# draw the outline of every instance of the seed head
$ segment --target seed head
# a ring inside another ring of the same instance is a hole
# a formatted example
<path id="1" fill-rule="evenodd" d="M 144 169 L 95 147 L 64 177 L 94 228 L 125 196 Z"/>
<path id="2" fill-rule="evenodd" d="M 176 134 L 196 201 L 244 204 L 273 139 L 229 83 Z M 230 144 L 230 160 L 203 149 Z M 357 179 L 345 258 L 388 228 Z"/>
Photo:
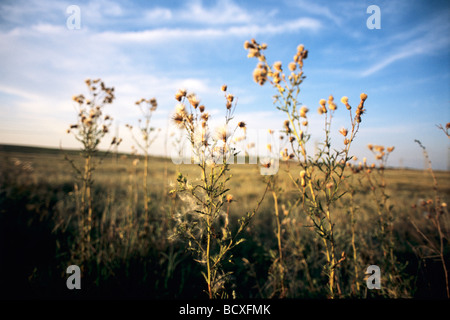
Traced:
<path id="1" fill-rule="evenodd" d="M 175 95 L 175 99 L 181 102 L 182 98 L 186 96 L 187 92 L 185 89 L 179 89 L 176 93 Z"/>
<path id="2" fill-rule="evenodd" d="M 306 113 L 310 110 L 305 106 L 303 106 L 300 110 L 300 117 L 305 118 L 307 118 Z"/>
<path id="3" fill-rule="evenodd" d="M 361 100 L 364 102 L 367 98 L 367 94 L 363 93 L 360 95 Z"/>
<path id="4" fill-rule="evenodd" d="M 348 132 L 348 130 L 344 128 L 341 128 L 339 132 L 340 133 L 345 137 L 347 136 Z"/>
<path id="5" fill-rule="evenodd" d="M 199 105 L 200 101 L 194 93 L 190 93 L 187 97 L 189 102 L 195 110 Z"/>
<path id="6" fill-rule="evenodd" d="M 280 71 L 278 72 L 282 72 L 282 62 L 280 61 L 276 61 L 278 62 L 275 62 L 273 66 L 275 70 Z"/>
<path id="7" fill-rule="evenodd" d="M 290 71 L 293 71 L 291 72 L 295 71 L 297 66 L 295 62 L 290 62 L 292 63 L 289 63 L 288 67 Z"/>

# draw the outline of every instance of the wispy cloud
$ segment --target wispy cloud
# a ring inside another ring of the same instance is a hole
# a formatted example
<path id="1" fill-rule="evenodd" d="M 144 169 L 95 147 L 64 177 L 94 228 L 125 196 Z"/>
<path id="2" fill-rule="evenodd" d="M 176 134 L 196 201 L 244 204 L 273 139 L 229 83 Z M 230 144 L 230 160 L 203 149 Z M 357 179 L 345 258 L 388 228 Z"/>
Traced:
<path id="1" fill-rule="evenodd" d="M 302 30 L 318 31 L 321 27 L 321 23 L 317 20 L 309 18 L 302 18 L 277 24 L 252 24 L 240 26 L 233 26 L 221 28 L 201 28 L 197 29 L 175 28 L 162 28 L 131 32 L 123 32 L 107 31 L 99 34 L 99 39 L 109 42 L 118 43 L 138 43 L 161 42 L 167 42 L 175 40 L 186 40 L 224 37 L 235 36 L 241 37 L 254 36 L 265 34 L 274 35 L 289 32 L 294 32 Z"/>
<path id="2" fill-rule="evenodd" d="M 418 55 L 431 54 L 435 52 L 444 50 L 448 52 L 450 48 L 450 38 L 441 35 L 449 34 L 450 30 L 450 24 L 447 19 L 448 15 L 444 14 L 437 17 L 432 20 L 417 26 L 416 28 L 395 34 L 378 45 L 370 46 L 366 48 L 376 53 L 376 56 L 382 58 L 359 74 L 363 77 L 366 77 L 376 73 L 396 62 L 402 60 Z"/>

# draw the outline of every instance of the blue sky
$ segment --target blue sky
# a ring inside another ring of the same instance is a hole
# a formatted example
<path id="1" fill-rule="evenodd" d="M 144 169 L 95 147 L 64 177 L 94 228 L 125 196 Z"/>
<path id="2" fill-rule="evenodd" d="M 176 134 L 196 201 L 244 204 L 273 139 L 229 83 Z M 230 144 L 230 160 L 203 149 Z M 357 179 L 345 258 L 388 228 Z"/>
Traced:
<path id="1" fill-rule="evenodd" d="M 257 61 L 247 58 L 242 43 L 252 38 L 268 44 L 266 55 L 269 61 L 290 62 L 298 44 L 304 44 L 310 53 L 303 69 L 307 78 L 303 84 L 300 101 L 314 111 L 310 120 L 313 139 L 321 140 L 322 131 L 316 111 L 320 98 L 348 96 L 351 104 L 357 104 L 361 91 L 368 94 L 367 111 L 352 151 L 357 156 L 372 159 L 366 147 L 368 143 L 397 147 L 390 158 L 390 165 L 423 168 L 422 150 L 414 143 L 414 139 L 420 139 L 429 151 L 435 169 L 447 169 L 450 141 L 435 126 L 450 122 L 450 5 L 448 1 L 308 1 L 304 0 L 258 1 L 219 0 L 215 1 L 33 1 L 1 1 L 0 9 L 0 143 L 77 148 L 75 140 L 64 132 L 76 117 L 71 99 L 74 94 L 86 93 L 84 79 L 89 78 L 102 78 L 108 86 L 115 86 L 117 99 L 107 112 L 113 116 L 124 140 L 121 151 L 129 151 L 132 143 L 124 127 L 125 123 L 136 124 L 140 113 L 134 104 L 137 99 L 157 97 L 159 105 L 153 124 L 163 130 L 153 148 L 153 153 L 161 153 L 164 133 L 175 104 L 174 93 L 180 86 L 195 92 L 213 115 L 221 116 L 224 105 L 220 87 L 224 83 L 238 98 L 236 118 L 247 122 L 250 129 L 281 129 L 284 115 L 272 105 L 273 89 L 269 86 L 261 87 L 253 82 L 252 73 Z M 66 8 L 72 4 L 80 6 L 81 30 L 69 30 L 66 25 Z M 381 30 L 367 29 L 367 6 L 377 4 L 381 11 Z M 336 133 L 348 117 L 341 104 L 334 127 Z"/>

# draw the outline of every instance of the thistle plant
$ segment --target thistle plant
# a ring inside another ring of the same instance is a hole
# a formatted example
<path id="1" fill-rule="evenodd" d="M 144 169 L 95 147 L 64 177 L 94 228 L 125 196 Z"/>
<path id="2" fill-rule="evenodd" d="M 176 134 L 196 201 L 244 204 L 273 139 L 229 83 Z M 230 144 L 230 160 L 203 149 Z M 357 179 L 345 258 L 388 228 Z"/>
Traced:
<path id="1" fill-rule="evenodd" d="M 210 117 L 205 108 L 194 93 L 189 93 L 185 90 L 180 90 L 176 93 L 175 97 L 178 102 L 173 118 L 174 123 L 186 133 L 193 154 L 192 158 L 200 170 L 200 179 L 192 180 L 180 172 L 177 178 L 177 187 L 170 193 L 175 193 L 183 202 L 182 212 L 175 215 L 176 229 L 177 231 L 175 235 L 186 241 L 187 249 L 193 253 L 195 261 L 201 264 L 204 268 L 203 274 L 207 287 L 208 298 L 228 297 L 224 286 L 231 273 L 224 270 L 224 263 L 231 260 L 232 256 L 230 251 L 244 240 L 239 237 L 255 214 L 261 200 L 254 211 L 248 213 L 237 221 L 237 230 L 233 232 L 229 214 L 230 208 L 236 200 L 230 193 L 227 184 L 231 179 L 229 161 L 236 156 L 236 150 L 232 144 L 232 137 L 236 130 L 245 130 L 245 122 L 240 122 L 235 125 L 231 124 L 236 104 L 233 95 L 227 93 L 227 89 L 224 85 L 221 90 L 225 93 L 226 105 L 225 124 L 213 132 L 210 127 Z"/>
<path id="2" fill-rule="evenodd" d="M 106 155 L 106 151 L 102 156 L 97 157 L 99 149 L 98 148 L 102 140 L 107 134 L 112 123 L 112 118 L 108 115 L 103 115 L 103 110 L 105 106 L 112 103 L 114 99 L 114 88 L 105 86 L 104 82 L 99 79 L 94 80 L 88 79 L 85 82 L 88 88 L 89 94 L 88 98 L 82 94 L 72 97 L 76 103 L 77 119 L 77 123 L 71 125 L 67 132 L 69 134 L 73 134 L 76 140 L 80 142 L 82 146 L 81 151 L 81 156 L 83 160 L 83 165 L 77 164 L 75 160 L 71 159 L 66 155 L 66 160 L 69 161 L 77 176 L 78 181 L 81 183 L 80 198 L 80 202 L 78 210 L 78 222 L 80 233 L 80 244 L 81 260 L 89 258 L 91 251 L 91 232 L 93 224 L 92 189 L 94 171 Z M 120 145 L 121 139 L 114 137 L 109 145 L 108 152 L 113 146 Z M 76 190 L 80 189 L 76 186 Z"/>
<path id="3" fill-rule="evenodd" d="M 411 219 L 411 222 L 418 233 L 422 237 L 425 242 L 425 247 L 430 254 L 429 257 L 438 257 L 442 264 L 444 275 L 446 294 L 447 298 L 450 298 L 449 277 L 445 257 L 445 252 L 446 244 L 450 236 L 448 229 L 443 227 L 443 223 L 448 226 L 448 214 L 447 203 L 442 201 L 438 191 L 438 183 L 432 167 L 431 161 L 424 145 L 418 140 L 414 140 L 421 148 L 428 167 L 428 170 L 433 180 L 433 187 L 434 197 L 427 200 L 421 200 L 418 206 L 414 204 L 413 207 L 414 209 L 418 208 L 424 212 L 427 219 L 432 222 L 433 226 L 437 232 L 438 238 L 437 242 L 435 237 L 427 237 L 423 231 Z M 447 131 L 450 126 L 449 122 L 447 125 Z M 444 131 L 448 135 L 448 133 Z"/>
<path id="4" fill-rule="evenodd" d="M 389 156 L 394 150 L 395 146 L 387 147 L 369 144 L 368 148 L 373 154 L 376 162 L 369 165 L 366 158 L 363 159 L 363 163 L 360 163 L 358 168 L 364 175 L 368 184 L 370 194 L 378 217 L 377 227 L 375 234 L 379 240 L 381 254 L 386 276 L 386 281 L 382 289 L 382 293 L 391 297 L 397 298 L 403 295 L 405 291 L 403 289 L 409 280 L 404 276 L 402 276 L 402 272 L 406 265 L 397 260 L 394 250 L 395 249 L 394 226 L 395 221 L 394 208 L 394 204 L 390 199 L 391 197 L 388 191 L 388 182 L 385 174 Z M 360 180 L 360 185 L 364 181 Z"/>
<path id="5" fill-rule="evenodd" d="M 141 136 L 139 140 L 133 132 L 133 126 L 128 124 L 126 126 L 130 130 L 132 137 L 136 144 L 143 153 L 144 157 L 144 173 L 142 179 L 144 197 L 144 214 L 143 218 L 144 222 L 144 230 L 147 229 L 149 221 L 149 202 L 150 202 L 148 186 L 148 174 L 149 164 L 150 148 L 157 137 L 157 130 L 151 126 L 151 119 L 153 114 L 157 108 L 157 102 L 156 98 L 146 99 L 142 98 L 134 103 L 139 107 L 144 119 L 139 119 L 139 126 L 138 130 Z"/>
<path id="6" fill-rule="evenodd" d="M 299 193 L 299 204 L 303 212 L 308 216 L 317 235 L 322 239 L 326 260 L 324 269 L 328 279 L 329 296 L 333 299 L 336 295 L 336 290 L 340 291 L 337 281 L 336 269 L 345 258 L 345 252 L 339 255 L 335 238 L 335 224 L 333 218 L 333 210 L 335 210 L 335 204 L 345 193 L 340 183 L 346 178 L 345 170 L 346 164 L 353 157 L 349 155 L 350 147 L 356 136 L 361 122 L 361 116 L 365 113 L 364 104 L 367 98 L 366 94 L 362 93 L 354 117 L 347 97 L 343 97 L 341 101 L 349 112 L 350 120 L 350 129 L 342 128 L 339 132 L 343 137 L 344 146 L 341 150 L 331 149 L 331 124 L 337 106 L 332 95 L 326 100 L 322 98 L 319 102 L 318 113 L 324 117 L 325 140 L 320 145 L 316 154 L 310 155 L 307 150 L 306 145 L 311 136 L 308 132 L 309 125 L 308 116 L 309 108 L 302 106 L 298 99 L 300 92 L 300 86 L 305 78 L 303 71 L 303 64 L 308 55 L 308 51 L 300 44 L 292 62 L 288 63 L 289 75 L 284 74 L 282 62 L 278 61 L 270 65 L 267 61 L 263 51 L 267 49 L 267 44 L 259 44 L 253 39 L 244 43 L 244 48 L 249 51 L 248 58 L 257 58 L 259 61 L 253 73 L 254 81 L 263 86 L 267 81 L 277 90 L 273 100 L 276 108 L 286 114 L 287 118 L 283 123 L 284 133 L 299 167 L 299 177 L 294 177 L 291 172 L 287 172 Z"/>

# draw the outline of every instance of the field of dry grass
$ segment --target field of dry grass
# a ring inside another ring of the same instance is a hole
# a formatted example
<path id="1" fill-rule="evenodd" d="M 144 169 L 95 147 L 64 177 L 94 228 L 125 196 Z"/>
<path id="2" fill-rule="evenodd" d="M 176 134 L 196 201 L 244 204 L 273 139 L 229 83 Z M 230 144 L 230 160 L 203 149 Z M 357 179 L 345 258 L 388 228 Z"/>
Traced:
<path id="1" fill-rule="evenodd" d="M 150 221 L 147 229 L 143 228 L 140 217 L 143 213 L 142 190 L 139 186 L 143 171 L 143 160 L 130 155 L 108 155 L 97 169 L 93 186 L 92 254 L 82 262 L 77 255 L 76 179 L 61 150 L 2 146 L 0 150 L 1 167 L 0 186 L 2 274 L 10 275 L 1 279 L 4 297 L 48 297 L 77 295 L 81 297 L 144 297 L 161 299 L 207 297 L 201 273 L 201 265 L 193 261 L 183 242 L 173 237 L 177 215 L 183 212 L 184 203 L 178 196 L 168 193 L 176 185 L 178 172 L 193 180 L 201 178 L 198 165 L 176 165 L 167 159 L 151 157 L 149 163 L 149 199 Z M 348 193 L 339 200 L 334 216 L 337 253 L 345 252 L 345 257 L 337 270 L 337 278 L 339 297 L 446 297 L 444 271 L 439 258 L 439 236 L 432 219 L 421 205 L 422 200 L 434 199 L 433 181 L 428 172 L 412 170 L 385 169 L 386 190 L 392 210 L 392 247 L 397 267 L 386 271 L 387 262 L 383 256 L 378 212 L 367 181 L 361 178 L 361 173 L 349 175 L 349 181 L 354 187 L 353 198 Z M 324 260 L 322 243 L 315 235 L 309 219 L 298 206 L 286 211 L 297 197 L 296 189 L 285 172 L 286 162 L 282 164 L 276 177 L 279 188 L 280 232 L 283 257 L 283 292 L 280 292 L 280 277 L 274 266 L 278 252 L 273 198 L 267 194 L 260 207 L 240 237 L 246 240 L 234 249 L 231 257 L 222 263 L 223 269 L 231 272 L 225 283 L 225 292 L 229 297 L 252 298 L 288 297 L 295 298 L 325 298 L 329 294 L 323 268 Z M 237 221 L 253 209 L 265 190 L 266 184 L 256 165 L 232 165 L 232 179 L 227 187 L 234 198 L 228 209 L 231 231 L 237 227 Z M 65 285 L 67 265 L 81 263 L 83 289 L 76 293 L 68 291 Z M 381 267 L 382 290 L 367 290 L 364 278 L 365 267 L 375 264 Z M 441 202 L 446 203 L 450 194 L 450 172 L 435 172 Z M 449 222 L 447 210 L 440 218 L 443 241 L 443 256 L 447 262 L 450 254 L 448 243 Z M 295 164 L 290 164 L 290 171 L 298 171 Z M 354 210 L 353 221 L 350 215 L 350 207 Z"/>

